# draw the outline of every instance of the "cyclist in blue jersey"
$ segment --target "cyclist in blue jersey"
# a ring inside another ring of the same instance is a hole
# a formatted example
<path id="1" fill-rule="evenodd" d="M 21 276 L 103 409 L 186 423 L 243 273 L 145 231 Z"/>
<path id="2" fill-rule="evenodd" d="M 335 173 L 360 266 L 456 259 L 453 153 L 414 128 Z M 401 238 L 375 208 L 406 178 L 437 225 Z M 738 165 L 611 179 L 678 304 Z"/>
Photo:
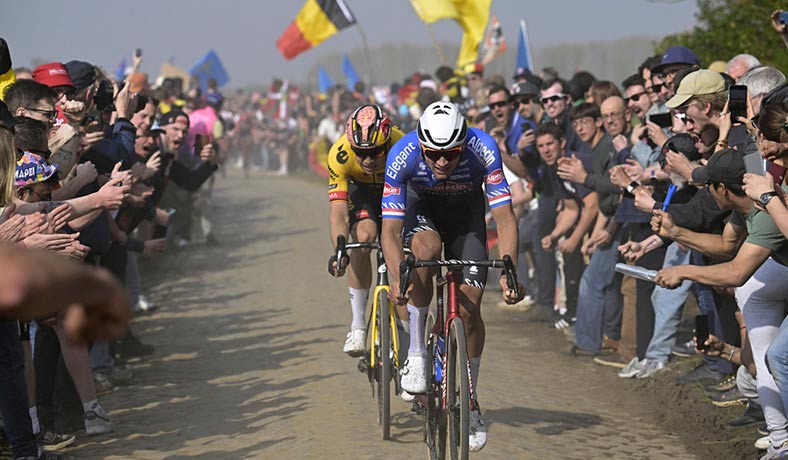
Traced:
<path id="1" fill-rule="evenodd" d="M 496 142 L 483 131 L 468 127 L 457 106 L 449 102 L 436 102 L 427 107 L 418 122 L 416 130 L 407 134 L 393 146 L 388 155 L 382 203 L 382 244 L 388 267 L 398 267 L 404 258 L 403 243 L 408 245 L 417 259 L 439 259 L 443 252 L 445 258 L 477 260 L 487 259 L 485 215 L 485 194 L 498 230 L 500 256 L 509 255 L 516 264 L 518 241 L 517 223 L 512 210 L 508 184 L 504 178 L 500 153 Z M 427 385 L 427 367 L 428 359 L 424 345 L 425 322 L 433 291 L 429 269 L 417 269 L 411 277 L 412 286 L 407 290 L 407 299 L 394 299 L 400 304 L 408 302 L 410 341 L 407 358 L 401 373 L 401 387 L 410 393 L 425 393 Z M 478 376 L 485 335 L 480 309 L 487 274 L 486 269 L 476 266 L 465 268 L 460 293 L 461 315 L 466 327 L 472 387 L 478 390 Z M 471 414 L 469 447 L 475 452 L 486 444 L 486 432 L 477 403 Z M 506 303 L 515 303 L 520 300 L 513 290 L 509 290 L 503 275 L 499 281 Z M 392 297 L 398 295 L 400 283 L 398 270 L 389 270 Z"/>

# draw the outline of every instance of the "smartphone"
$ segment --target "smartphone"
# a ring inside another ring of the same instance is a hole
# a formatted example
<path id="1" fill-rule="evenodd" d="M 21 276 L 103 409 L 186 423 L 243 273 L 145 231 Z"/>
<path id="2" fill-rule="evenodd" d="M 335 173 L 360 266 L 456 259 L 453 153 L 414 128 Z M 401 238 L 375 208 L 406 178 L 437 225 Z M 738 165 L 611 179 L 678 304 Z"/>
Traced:
<path id="1" fill-rule="evenodd" d="M 648 116 L 648 121 L 649 121 L 663 128 L 672 128 L 672 117 L 670 113 L 667 113 L 663 113 L 653 114 Z"/>
<path id="2" fill-rule="evenodd" d="M 766 170 L 766 160 L 764 160 L 759 152 L 754 152 L 743 157 L 746 172 L 755 174 L 763 176 Z"/>
<path id="3" fill-rule="evenodd" d="M 142 50 L 141 48 L 137 48 L 136 50 L 135 48 L 135 57 L 139 58 L 140 57 L 142 56 Z"/>
<path id="4" fill-rule="evenodd" d="M 695 335 L 697 343 L 697 350 L 704 350 L 706 347 L 705 343 L 709 336 L 708 319 L 708 315 L 703 314 L 695 316 Z"/>
<path id="5" fill-rule="evenodd" d="M 746 117 L 747 113 L 747 87 L 743 85 L 732 85 L 729 89 L 728 110 L 731 115 L 731 122 L 736 123 L 739 117 Z"/>
<path id="6" fill-rule="evenodd" d="M 788 24 L 788 12 L 781 12 L 779 16 L 779 22 L 783 24 Z"/>
<path id="7" fill-rule="evenodd" d="M 166 211 L 169 217 L 175 214 L 176 212 L 177 211 L 173 208 L 168 208 Z"/>
<path id="8" fill-rule="evenodd" d="M 203 148 L 208 142 L 208 136 L 205 134 L 198 134 L 195 136 L 194 145 L 194 151 L 195 155 L 199 155 Z"/>

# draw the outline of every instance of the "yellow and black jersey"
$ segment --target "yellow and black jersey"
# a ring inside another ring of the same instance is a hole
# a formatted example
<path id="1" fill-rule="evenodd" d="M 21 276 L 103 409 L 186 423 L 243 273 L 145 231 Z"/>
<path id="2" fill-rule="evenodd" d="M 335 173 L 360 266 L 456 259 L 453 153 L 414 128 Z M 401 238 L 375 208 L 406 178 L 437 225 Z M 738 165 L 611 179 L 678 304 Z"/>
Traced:
<path id="1" fill-rule="evenodd" d="M 355 154 L 351 148 L 346 135 L 342 135 L 334 144 L 329 151 L 327 159 L 329 182 L 328 192 L 330 201 L 348 201 L 348 180 L 358 186 L 371 188 L 381 194 L 383 188 L 386 163 L 382 162 L 380 167 L 371 175 L 365 174 L 357 160 Z M 392 126 L 389 143 L 389 147 L 394 145 L 404 134 L 398 127 Z"/>

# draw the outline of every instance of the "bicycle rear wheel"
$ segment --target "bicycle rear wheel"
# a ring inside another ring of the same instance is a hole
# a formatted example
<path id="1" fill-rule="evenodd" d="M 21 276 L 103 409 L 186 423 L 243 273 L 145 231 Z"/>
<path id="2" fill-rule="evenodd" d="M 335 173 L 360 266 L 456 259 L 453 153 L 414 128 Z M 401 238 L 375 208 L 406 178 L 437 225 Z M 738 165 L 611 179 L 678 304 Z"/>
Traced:
<path id="1" fill-rule="evenodd" d="M 450 322 L 447 342 L 446 383 L 447 388 L 446 395 L 446 413 L 449 436 L 449 443 L 450 459 L 455 460 L 467 460 L 469 453 L 469 435 L 470 397 L 469 376 L 466 341 L 464 326 L 460 318 L 455 318 Z"/>
<path id="2" fill-rule="evenodd" d="M 426 347 L 428 351 L 428 362 L 427 403 L 424 418 L 424 440 L 428 448 L 428 460 L 444 460 L 446 443 L 446 422 L 441 410 L 441 383 L 445 370 L 437 361 L 442 358 L 442 350 L 438 343 L 438 335 L 431 333 L 435 323 L 434 313 L 430 312 L 427 317 L 426 328 Z"/>
<path id="3" fill-rule="evenodd" d="M 386 290 L 380 290 L 377 301 L 378 305 L 377 318 L 380 341 L 378 349 L 380 371 L 378 375 L 378 397 L 379 421 L 382 431 L 382 438 L 387 441 L 390 437 L 390 428 L 391 376 L 392 360 L 391 329 L 388 296 Z"/>

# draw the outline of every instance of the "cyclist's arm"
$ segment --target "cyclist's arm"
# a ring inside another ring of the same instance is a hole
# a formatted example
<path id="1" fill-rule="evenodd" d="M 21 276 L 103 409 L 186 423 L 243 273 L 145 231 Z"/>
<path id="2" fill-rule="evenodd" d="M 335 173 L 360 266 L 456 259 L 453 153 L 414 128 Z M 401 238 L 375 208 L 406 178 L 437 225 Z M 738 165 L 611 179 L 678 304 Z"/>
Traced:
<path id="1" fill-rule="evenodd" d="M 348 205 L 347 201 L 340 200 L 330 201 L 329 210 L 329 228 L 332 245 L 336 244 L 337 238 L 340 235 L 347 237 L 349 230 L 349 220 Z"/>
<path id="2" fill-rule="evenodd" d="M 404 220 L 393 218 L 385 218 L 382 220 L 381 243 L 388 271 L 389 280 L 392 287 L 392 294 L 398 295 L 398 292 L 394 290 L 395 286 L 399 290 L 399 268 L 401 263 L 405 257 L 403 249 L 402 231 Z"/>
<path id="3" fill-rule="evenodd" d="M 514 215 L 511 205 L 505 204 L 491 209 L 492 216 L 495 221 L 498 235 L 499 256 L 509 255 L 516 266 L 517 262 L 518 249 L 519 241 L 517 221 Z"/>

